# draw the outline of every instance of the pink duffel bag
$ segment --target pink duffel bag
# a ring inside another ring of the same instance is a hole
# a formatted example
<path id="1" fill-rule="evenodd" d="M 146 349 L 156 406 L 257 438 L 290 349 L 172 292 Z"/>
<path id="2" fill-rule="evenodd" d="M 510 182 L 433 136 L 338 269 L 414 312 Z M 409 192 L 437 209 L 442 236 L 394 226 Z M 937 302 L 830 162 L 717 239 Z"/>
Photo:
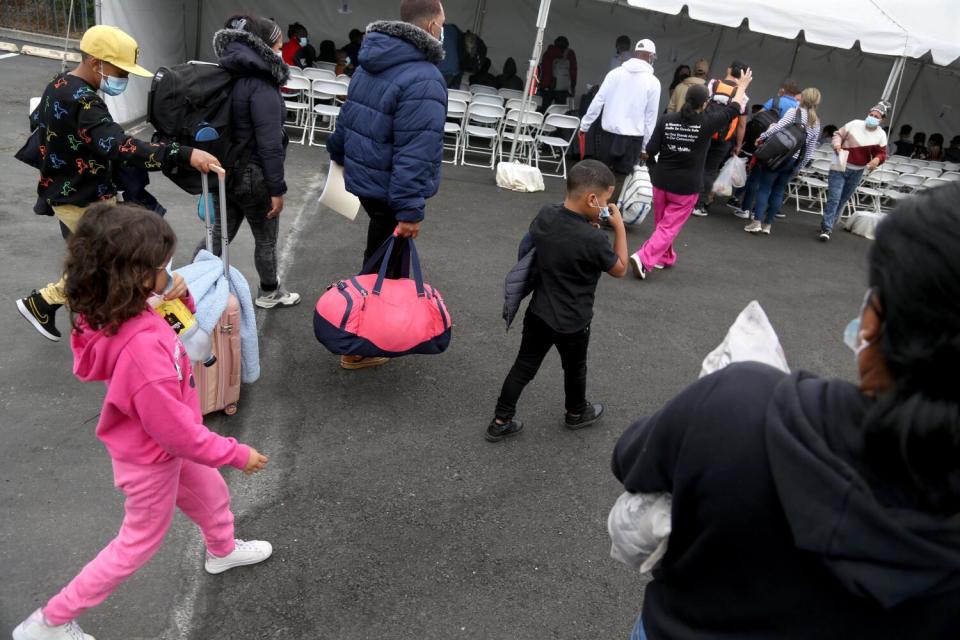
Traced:
<path id="1" fill-rule="evenodd" d="M 393 235 L 370 259 L 364 269 L 381 262 L 378 273 L 367 273 L 340 280 L 330 286 L 317 302 L 314 318 L 314 330 L 318 341 L 334 354 L 373 357 L 379 356 L 396 357 L 411 354 L 439 354 L 446 350 L 451 338 L 451 319 L 440 293 L 423 281 L 419 259 L 413 240 L 408 240 L 413 278 L 389 279 L 385 277 L 390 257 L 397 239 Z"/>

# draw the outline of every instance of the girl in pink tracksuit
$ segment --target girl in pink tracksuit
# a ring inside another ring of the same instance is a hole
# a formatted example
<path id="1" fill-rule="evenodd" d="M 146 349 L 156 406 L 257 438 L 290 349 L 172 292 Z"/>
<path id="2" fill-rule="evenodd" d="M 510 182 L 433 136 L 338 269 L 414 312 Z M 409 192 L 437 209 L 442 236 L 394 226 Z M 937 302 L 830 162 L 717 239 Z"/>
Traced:
<path id="1" fill-rule="evenodd" d="M 268 459 L 253 448 L 209 431 L 203 424 L 191 365 L 179 340 L 166 321 L 148 306 L 148 298 L 170 287 L 164 298 L 182 297 L 190 308 L 193 304 L 180 275 L 171 279 L 164 266 L 172 257 L 176 238 L 170 226 L 158 215 L 135 207 L 100 205 L 87 211 L 69 242 L 66 269 L 68 299 L 74 325 L 71 341 L 74 357 L 74 374 L 82 381 L 104 381 L 106 394 L 96 432 L 111 456 L 116 486 L 125 493 L 125 514 L 119 533 L 64 589 L 13 631 L 14 640 L 92 640 L 74 621 L 84 611 L 101 603 L 123 582 L 147 562 L 160 547 L 177 507 L 200 527 L 207 546 L 205 569 L 212 574 L 265 560 L 273 552 L 269 542 L 235 540 L 229 491 L 217 468 L 228 464 L 250 475 L 263 469 Z"/>

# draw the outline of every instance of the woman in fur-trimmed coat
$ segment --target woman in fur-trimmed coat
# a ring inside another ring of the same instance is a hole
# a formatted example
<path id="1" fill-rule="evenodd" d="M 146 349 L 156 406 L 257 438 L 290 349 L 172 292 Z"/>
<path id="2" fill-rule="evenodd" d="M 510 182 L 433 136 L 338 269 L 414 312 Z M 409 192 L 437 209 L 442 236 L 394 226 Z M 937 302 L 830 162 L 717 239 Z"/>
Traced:
<path id="1" fill-rule="evenodd" d="M 280 90 L 289 77 L 289 69 L 278 53 L 283 41 L 280 27 L 272 21 L 252 16 L 233 16 L 226 23 L 227 28 L 217 31 L 214 37 L 214 49 L 220 65 L 236 76 L 231 97 L 231 158 L 226 159 L 232 170 L 228 182 L 227 199 L 228 203 L 227 222 L 229 240 L 233 240 L 244 219 L 249 223 L 255 242 L 255 264 L 261 283 L 254 303 L 263 309 L 300 303 L 300 295 L 286 290 L 278 280 L 276 249 L 279 227 L 279 215 L 283 208 L 283 197 L 287 190 L 284 178 L 284 163 L 287 138 L 284 129 L 285 106 Z M 216 216 L 214 251 L 220 252 L 220 216 Z"/>

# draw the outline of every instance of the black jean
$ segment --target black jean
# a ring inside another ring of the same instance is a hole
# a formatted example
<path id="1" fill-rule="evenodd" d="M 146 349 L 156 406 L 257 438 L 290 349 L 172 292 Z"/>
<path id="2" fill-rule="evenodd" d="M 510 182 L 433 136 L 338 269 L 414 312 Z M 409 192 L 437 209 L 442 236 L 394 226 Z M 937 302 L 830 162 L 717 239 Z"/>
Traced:
<path id="1" fill-rule="evenodd" d="M 730 154 L 733 144 L 732 140 L 721 143 L 711 143 L 707 153 L 703 179 L 703 185 L 698 204 L 701 208 L 706 209 L 710 200 L 710 196 L 713 190 L 713 185 L 716 179 L 720 169 Z"/>
<path id="2" fill-rule="evenodd" d="M 503 385 L 496 407 L 495 418 L 504 421 L 510 421 L 516 413 L 516 405 L 524 388 L 535 376 L 548 352 L 555 345 L 560 356 L 564 373 L 565 407 L 568 413 L 579 414 L 587 407 L 586 396 L 587 356 L 591 326 L 572 334 L 558 333 L 536 315 L 528 310 L 524 319 L 523 333 L 519 353 Z"/>
<path id="3" fill-rule="evenodd" d="M 227 220 L 228 242 L 232 242 L 238 232 L 243 221 L 247 220 L 254 238 L 255 246 L 254 255 L 255 265 L 260 281 L 260 289 L 264 291 L 274 291 L 278 288 L 276 248 L 279 230 L 279 216 L 269 219 L 265 216 L 271 208 L 271 198 L 266 188 L 262 170 L 257 164 L 249 163 L 243 173 L 228 181 L 227 194 Z M 219 256 L 221 252 L 221 218 L 219 210 L 219 196 L 213 193 L 215 217 L 213 248 L 213 253 Z M 203 241 L 199 248 L 206 247 Z"/>
<path id="4" fill-rule="evenodd" d="M 386 202 L 367 198 L 359 198 L 370 219 L 367 236 L 367 242 L 364 254 L 364 264 L 393 233 L 397 225 L 395 213 Z M 391 255 L 386 275 L 390 279 L 398 279 L 406 276 L 407 269 L 404 268 L 404 261 L 407 257 L 407 239 L 398 237 Z"/>

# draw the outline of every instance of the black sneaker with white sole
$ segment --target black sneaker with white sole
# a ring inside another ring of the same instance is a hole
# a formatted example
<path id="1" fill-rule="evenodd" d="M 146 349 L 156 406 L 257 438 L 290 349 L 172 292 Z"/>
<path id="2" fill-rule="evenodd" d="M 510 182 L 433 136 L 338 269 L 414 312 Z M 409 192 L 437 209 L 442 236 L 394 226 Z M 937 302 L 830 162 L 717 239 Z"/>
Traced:
<path id="1" fill-rule="evenodd" d="M 52 341 L 60 341 L 62 335 L 57 329 L 55 323 L 55 317 L 57 310 L 63 305 L 47 303 L 38 291 L 34 290 L 27 298 L 17 300 L 16 305 L 21 315 L 42 335 Z"/>
<path id="2" fill-rule="evenodd" d="M 604 412 L 603 404 L 589 404 L 579 415 L 575 415 L 568 412 L 565 414 L 564 425 L 567 429 L 576 430 L 588 427 L 593 425 L 600 421 Z"/>
<path id="3" fill-rule="evenodd" d="M 831 232 L 830 231 L 822 230 L 819 235 L 819 239 L 821 242 L 825 242 L 829 241 L 831 236 Z"/>

